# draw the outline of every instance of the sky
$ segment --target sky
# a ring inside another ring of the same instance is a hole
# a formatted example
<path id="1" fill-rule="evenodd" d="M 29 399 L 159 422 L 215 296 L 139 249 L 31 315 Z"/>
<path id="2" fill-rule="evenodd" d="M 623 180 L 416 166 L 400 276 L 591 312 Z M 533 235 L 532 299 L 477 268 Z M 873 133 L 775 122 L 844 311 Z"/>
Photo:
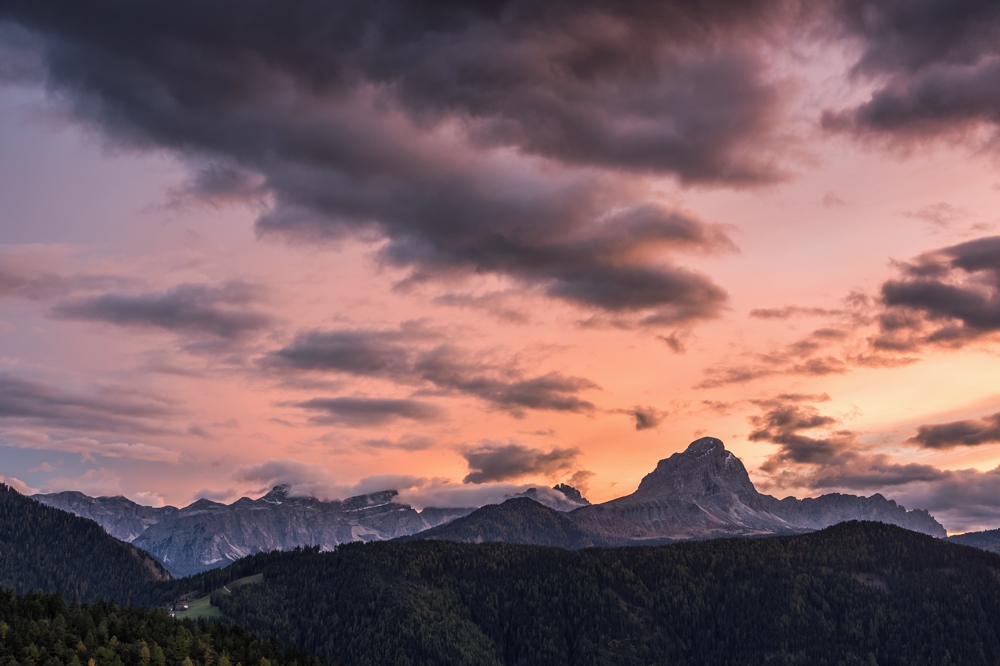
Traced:
<path id="1" fill-rule="evenodd" d="M 1000 4 L 983 0 L 924 0 L 520 2 L 177 0 L 173 2 L 0 0 L 0 478 L 22 491 L 124 495 L 143 504 L 183 506 L 200 497 L 227 502 L 288 482 L 296 492 L 335 499 L 394 487 L 413 506 L 477 506 L 533 486 L 570 483 L 596 503 L 627 494 L 662 460 L 702 435 L 716 436 L 742 459 L 759 490 L 781 497 L 880 493 L 910 508 L 928 509 L 951 532 L 1000 527 Z"/>

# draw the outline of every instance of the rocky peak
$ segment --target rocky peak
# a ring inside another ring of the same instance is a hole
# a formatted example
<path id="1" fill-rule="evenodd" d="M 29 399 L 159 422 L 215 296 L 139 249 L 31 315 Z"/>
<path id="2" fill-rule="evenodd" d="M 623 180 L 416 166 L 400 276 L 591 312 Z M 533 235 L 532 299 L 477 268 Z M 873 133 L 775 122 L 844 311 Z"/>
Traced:
<path id="1" fill-rule="evenodd" d="M 280 504 L 286 500 L 291 489 L 290 484 L 281 484 L 273 487 L 270 492 L 269 492 L 258 500 L 274 504 Z"/>
<path id="2" fill-rule="evenodd" d="M 591 503 L 585 498 L 584 498 L 579 490 L 567 484 L 560 483 L 554 486 L 553 489 L 561 493 L 569 500 L 582 505 L 588 505 Z"/>
<path id="3" fill-rule="evenodd" d="M 671 499 L 687 501 L 714 496 L 733 497 L 749 507 L 758 508 L 760 504 L 760 496 L 754 487 L 742 462 L 726 449 L 722 441 L 716 438 L 704 437 L 691 443 L 685 451 L 673 454 L 668 458 L 660 461 L 654 471 L 644 477 L 635 493 L 627 498 L 633 501 L 645 501 Z"/>

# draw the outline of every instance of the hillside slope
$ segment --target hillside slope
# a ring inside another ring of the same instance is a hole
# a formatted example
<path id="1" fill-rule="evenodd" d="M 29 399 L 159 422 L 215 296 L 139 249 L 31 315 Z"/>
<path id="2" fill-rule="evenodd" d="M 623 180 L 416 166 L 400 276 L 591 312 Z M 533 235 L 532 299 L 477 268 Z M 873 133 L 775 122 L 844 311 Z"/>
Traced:
<path id="1" fill-rule="evenodd" d="M 530 544 L 575 549 L 598 545 L 593 539 L 579 528 L 566 514 L 545 506 L 526 496 L 508 500 L 498 505 L 487 505 L 464 517 L 459 518 L 440 526 L 410 536 L 400 537 L 399 541 L 426 539 L 471 543 L 502 542 L 514 544 Z"/>
<path id="2" fill-rule="evenodd" d="M 261 572 L 265 580 L 211 598 L 227 618 L 264 636 L 275 635 L 286 644 L 350 664 L 707 664 L 881 664 L 996 663 L 1000 657 L 1000 556 L 879 523 L 850 522 L 809 534 L 788 537 L 695 541 L 665 546 L 567 550 L 499 543 L 465 544 L 435 541 L 347 544 L 328 554 L 313 549 L 257 555 L 240 561 L 229 570 L 210 572 L 216 581 Z"/>
<path id="3" fill-rule="evenodd" d="M 132 602 L 146 599 L 146 589 L 156 582 L 170 579 L 169 573 L 147 553 L 110 536 L 95 522 L 41 504 L 20 494 L 5 484 L 0 484 L 0 586 L 20 593 L 31 591 L 58 592 L 69 600 L 93 601 L 98 599 Z"/>

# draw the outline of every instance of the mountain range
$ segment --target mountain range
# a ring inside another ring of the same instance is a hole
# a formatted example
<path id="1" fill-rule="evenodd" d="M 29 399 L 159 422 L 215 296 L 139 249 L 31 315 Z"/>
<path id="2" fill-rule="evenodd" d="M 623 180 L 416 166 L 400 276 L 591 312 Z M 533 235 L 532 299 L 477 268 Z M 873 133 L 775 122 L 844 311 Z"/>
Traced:
<path id="1" fill-rule="evenodd" d="M 869 497 L 835 494 L 801 500 L 791 497 L 780 499 L 757 492 L 742 462 L 716 438 L 705 437 L 658 463 L 633 494 L 592 506 L 574 487 L 557 485 L 555 491 L 531 489 L 503 503 L 479 508 L 426 508 L 419 512 L 401 501 L 393 489 L 333 502 L 292 495 L 288 486 L 278 486 L 259 499 L 243 498 L 229 505 L 202 499 L 184 508 L 142 506 L 122 497 L 92 497 L 76 492 L 35 495 L 37 501 L 96 521 L 112 535 L 151 553 L 174 575 L 187 575 L 222 566 L 254 553 L 314 544 L 326 551 L 346 542 L 400 539 L 439 539 L 464 542 L 502 541 L 576 548 L 599 545 L 651 544 L 726 536 L 758 536 L 792 534 L 815 530 L 849 520 L 875 520 L 937 537 L 945 537 L 945 529 L 925 510 L 907 510 L 878 494 Z"/>

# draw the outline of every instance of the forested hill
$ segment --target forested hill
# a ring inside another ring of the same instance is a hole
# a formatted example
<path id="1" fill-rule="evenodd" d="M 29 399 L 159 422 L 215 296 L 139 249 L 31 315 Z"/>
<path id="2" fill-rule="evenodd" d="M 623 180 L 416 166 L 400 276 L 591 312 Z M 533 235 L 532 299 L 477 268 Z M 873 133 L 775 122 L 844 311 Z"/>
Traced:
<path id="1" fill-rule="evenodd" d="M 30 591 L 60 592 L 66 599 L 88 601 L 101 599 L 125 602 L 139 602 L 148 598 L 150 585 L 156 581 L 169 579 L 169 574 L 149 554 L 110 536 L 95 522 L 41 504 L 0 483 L 0 587 L 22 593 Z"/>
<path id="2" fill-rule="evenodd" d="M 973 532 L 951 536 L 947 540 L 951 542 L 981 549 L 996 553 L 1000 553 L 1000 528 L 986 531 Z"/>
<path id="3" fill-rule="evenodd" d="M 555 546 L 572 549 L 577 549 L 601 544 L 578 527 L 566 514 L 547 507 L 530 498 L 522 497 L 508 500 L 498 505 L 487 505 L 474 511 L 468 515 L 416 534 L 397 538 L 396 541 L 439 540 L 474 543 L 493 542 Z"/>
<path id="4" fill-rule="evenodd" d="M 82 666 L 86 664 L 111 666 L 324 666 L 321 660 L 297 653 L 282 653 L 273 642 L 263 641 L 240 629 L 231 629 L 221 624 L 198 625 L 169 618 L 165 610 L 143 611 L 101 602 L 88 606 L 68 605 L 60 596 L 35 593 L 20 597 L 6 590 L 0 590 L 0 665 Z"/>
<path id="5" fill-rule="evenodd" d="M 468 544 L 434 541 L 342 545 L 332 554 L 314 550 L 264 554 L 241 560 L 229 571 L 212 572 L 212 583 L 263 571 L 265 582 L 211 595 L 228 619 L 261 635 L 276 635 L 286 644 L 347 664 L 785 664 L 890 664 L 998 663 L 1000 654 L 1000 556 L 882 524 L 850 522 L 802 536 L 686 542 L 667 546 L 572 550 L 498 543 Z M 210 582 L 199 577 L 173 584 L 191 587 Z"/>

